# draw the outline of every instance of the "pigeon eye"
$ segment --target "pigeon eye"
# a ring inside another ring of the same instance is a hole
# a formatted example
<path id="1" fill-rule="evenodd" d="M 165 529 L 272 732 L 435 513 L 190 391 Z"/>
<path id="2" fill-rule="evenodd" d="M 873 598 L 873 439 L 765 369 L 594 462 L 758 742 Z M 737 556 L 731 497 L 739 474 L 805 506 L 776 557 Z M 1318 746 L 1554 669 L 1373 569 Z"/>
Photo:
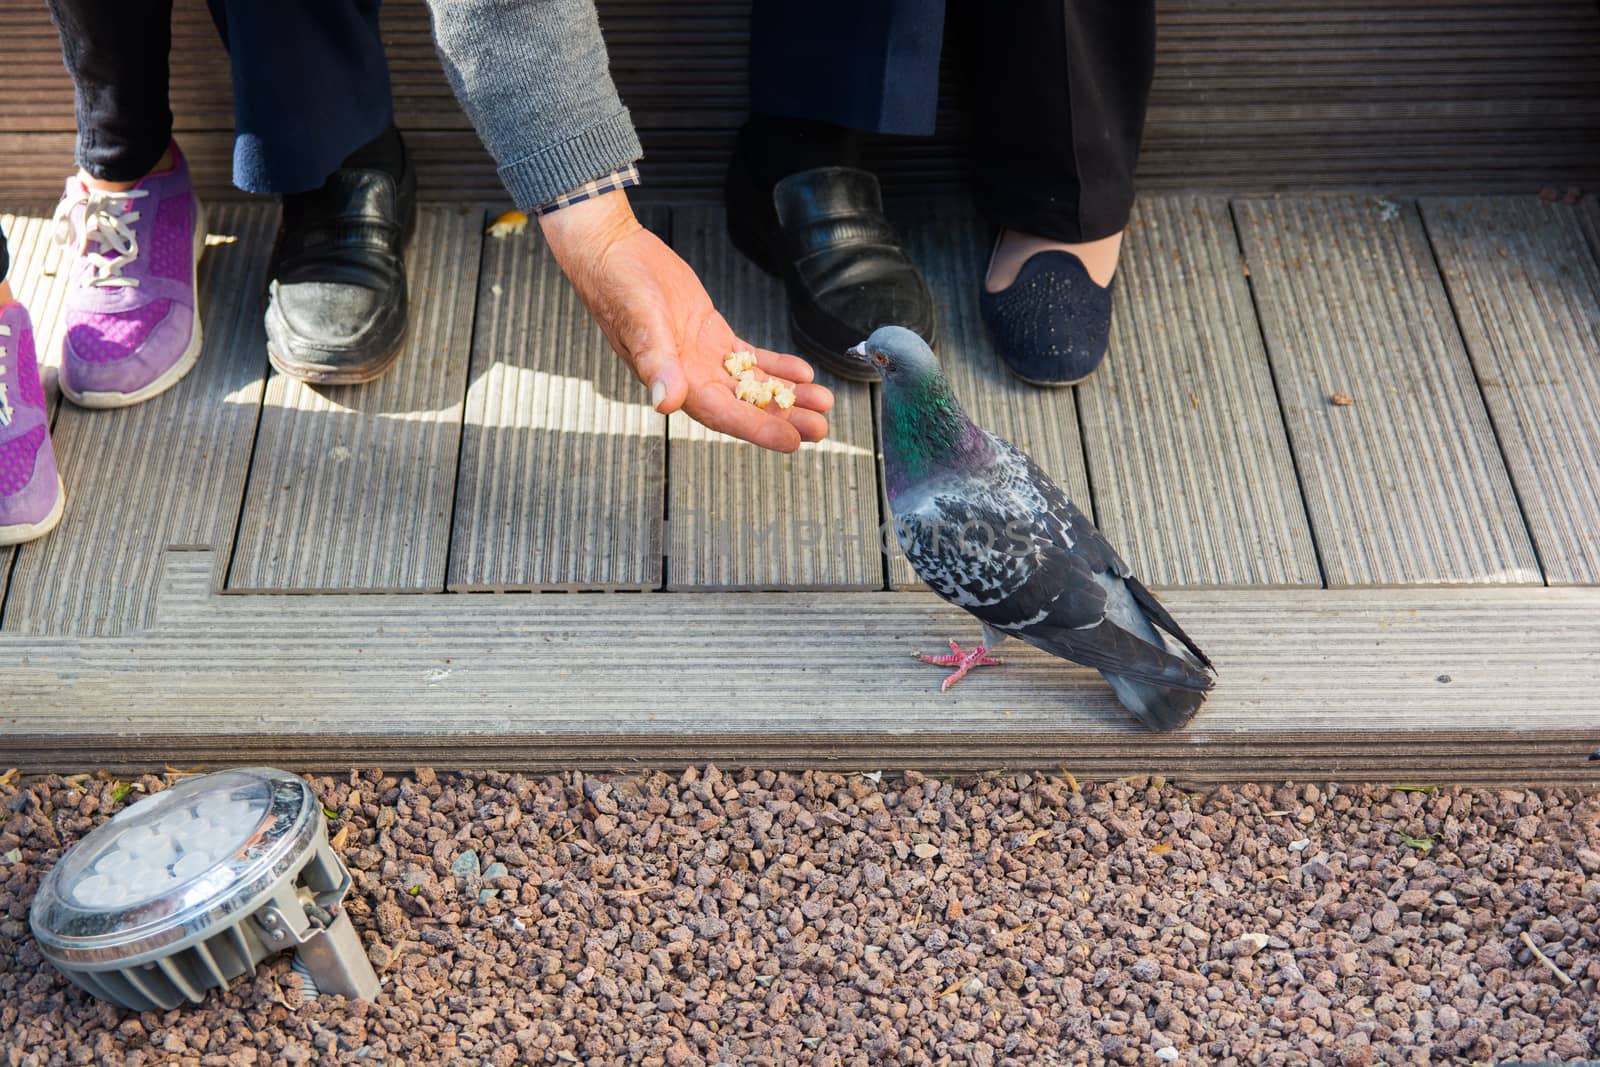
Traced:
<path id="1" fill-rule="evenodd" d="M 875 363 L 880 366 L 886 366 L 888 362 L 888 358 L 883 352 L 872 352 L 872 357 Z"/>

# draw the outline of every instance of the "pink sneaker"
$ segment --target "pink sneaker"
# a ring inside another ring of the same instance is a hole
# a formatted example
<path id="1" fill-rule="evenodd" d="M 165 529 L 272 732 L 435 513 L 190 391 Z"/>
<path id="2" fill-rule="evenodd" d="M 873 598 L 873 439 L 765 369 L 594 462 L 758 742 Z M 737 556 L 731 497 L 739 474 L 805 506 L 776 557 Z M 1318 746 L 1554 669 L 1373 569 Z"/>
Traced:
<path id="1" fill-rule="evenodd" d="M 129 406 L 157 395 L 176 384 L 195 364 L 203 347 L 196 288 L 196 265 L 204 246 L 203 217 L 183 155 L 173 145 L 174 164 L 169 170 L 150 175 L 125 193 L 90 190 L 76 175 L 68 179 L 64 196 L 56 211 L 56 241 L 72 248 L 76 256 L 67 300 L 60 383 L 63 394 L 80 406 L 102 408 Z"/>
<path id="2" fill-rule="evenodd" d="M 24 543 L 48 533 L 60 521 L 65 499 L 50 440 L 45 395 L 41 387 L 31 321 L 22 303 L 14 302 L 0 308 L 0 546 Z"/>

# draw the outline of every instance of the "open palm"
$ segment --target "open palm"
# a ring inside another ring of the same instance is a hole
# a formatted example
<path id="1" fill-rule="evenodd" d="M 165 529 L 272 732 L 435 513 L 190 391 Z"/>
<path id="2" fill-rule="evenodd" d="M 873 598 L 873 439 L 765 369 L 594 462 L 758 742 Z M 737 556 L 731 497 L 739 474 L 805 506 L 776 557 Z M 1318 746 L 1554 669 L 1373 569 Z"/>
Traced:
<path id="1" fill-rule="evenodd" d="M 812 367 L 799 357 L 760 349 L 737 337 L 714 305 L 696 274 L 671 248 L 635 221 L 620 192 L 546 215 L 545 232 L 560 263 L 614 349 L 652 391 L 652 404 L 663 413 L 680 410 L 706 426 L 775 451 L 792 452 L 804 441 L 820 441 L 829 430 L 825 414 L 834 403 L 831 391 L 813 383 Z M 735 382 L 723 365 L 730 351 L 751 350 L 762 373 L 795 386 L 796 406 L 785 411 L 774 404 L 763 409 L 735 398 Z M 616 203 L 587 213 L 587 218 L 571 214 L 616 197 L 627 217 L 616 215 Z"/>

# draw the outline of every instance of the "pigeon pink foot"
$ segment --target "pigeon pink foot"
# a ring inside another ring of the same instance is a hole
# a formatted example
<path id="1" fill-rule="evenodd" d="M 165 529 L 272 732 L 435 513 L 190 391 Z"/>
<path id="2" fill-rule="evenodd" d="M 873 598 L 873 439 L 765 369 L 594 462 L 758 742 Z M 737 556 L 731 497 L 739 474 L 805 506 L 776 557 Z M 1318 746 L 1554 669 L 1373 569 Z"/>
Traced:
<path id="1" fill-rule="evenodd" d="M 955 640 L 951 640 L 950 645 L 953 655 L 927 655 L 919 653 L 914 654 L 916 658 L 925 663 L 956 668 L 944 681 L 941 687 L 941 693 L 946 691 L 975 667 L 1001 664 L 1002 660 L 989 655 L 985 645 L 979 644 L 970 651 L 964 652 Z"/>

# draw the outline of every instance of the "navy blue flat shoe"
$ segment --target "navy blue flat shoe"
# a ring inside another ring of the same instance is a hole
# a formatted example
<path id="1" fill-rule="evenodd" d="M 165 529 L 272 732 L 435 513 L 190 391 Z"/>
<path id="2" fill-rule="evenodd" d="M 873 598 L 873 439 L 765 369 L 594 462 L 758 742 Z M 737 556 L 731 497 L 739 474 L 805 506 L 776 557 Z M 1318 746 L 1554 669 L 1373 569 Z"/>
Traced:
<path id="1" fill-rule="evenodd" d="M 1094 373 L 1106 355 L 1111 316 L 1112 284 L 1102 287 L 1095 283 L 1080 260 L 1069 252 L 1053 250 L 1035 253 L 1024 264 L 1012 284 L 999 292 L 980 291 L 980 310 L 997 350 L 1013 374 L 1031 384 L 1054 387 L 1076 384 Z"/>

